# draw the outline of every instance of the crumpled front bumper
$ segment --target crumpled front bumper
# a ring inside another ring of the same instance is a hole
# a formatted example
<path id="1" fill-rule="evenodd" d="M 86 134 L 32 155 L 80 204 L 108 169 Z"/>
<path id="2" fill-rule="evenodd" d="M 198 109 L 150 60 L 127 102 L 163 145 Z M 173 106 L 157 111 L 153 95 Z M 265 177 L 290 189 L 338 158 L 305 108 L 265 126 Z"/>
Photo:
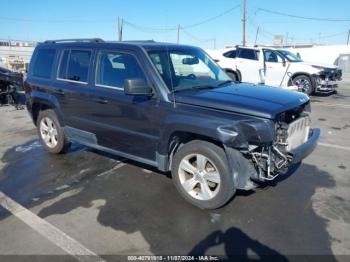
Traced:
<path id="1" fill-rule="evenodd" d="M 334 92 L 338 86 L 339 81 L 343 80 L 342 79 L 342 74 L 341 70 L 336 70 L 334 73 L 326 75 L 314 75 L 315 79 L 316 88 L 316 92 L 325 92 L 329 93 L 330 92 Z"/>
<path id="2" fill-rule="evenodd" d="M 314 128 L 316 129 L 311 129 L 310 132 L 309 138 L 305 143 L 298 147 L 292 150 L 291 152 L 293 159 L 292 164 L 301 162 L 301 160 L 305 158 L 312 153 L 315 148 L 320 137 L 320 133 L 321 133 L 319 128 Z"/>
<path id="3" fill-rule="evenodd" d="M 317 83 L 316 87 L 316 91 L 321 92 L 331 92 L 335 91 L 338 86 L 338 82 L 337 81 L 323 80 L 319 80 Z"/>

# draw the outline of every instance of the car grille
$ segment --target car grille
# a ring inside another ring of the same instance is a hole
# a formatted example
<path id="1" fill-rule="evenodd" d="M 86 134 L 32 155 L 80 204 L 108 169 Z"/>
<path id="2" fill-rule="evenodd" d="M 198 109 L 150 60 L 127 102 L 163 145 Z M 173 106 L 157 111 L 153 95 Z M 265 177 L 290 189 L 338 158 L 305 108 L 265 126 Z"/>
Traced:
<path id="1" fill-rule="evenodd" d="M 303 144 L 307 141 L 309 135 L 310 125 L 310 119 L 307 117 L 301 117 L 289 124 L 287 131 L 287 151 L 289 152 Z"/>

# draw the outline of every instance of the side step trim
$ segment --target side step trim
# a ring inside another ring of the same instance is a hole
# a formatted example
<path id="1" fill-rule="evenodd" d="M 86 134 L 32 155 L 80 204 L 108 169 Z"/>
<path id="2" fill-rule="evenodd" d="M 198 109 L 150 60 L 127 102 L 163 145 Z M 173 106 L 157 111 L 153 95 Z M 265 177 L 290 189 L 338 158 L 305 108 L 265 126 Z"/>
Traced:
<path id="1" fill-rule="evenodd" d="M 143 163 L 149 165 L 154 166 L 158 168 L 158 162 L 153 160 L 148 159 L 136 156 L 126 153 L 109 148 L 99 145 L 95 134 L 82 130 L 67 126 L 65 126 L 64 129 L 65 134 L 66 134 L 68 139 L 75 142 L 79 143 L 92 148 L 102 151 L 115 155 L 132 160 Z"/>

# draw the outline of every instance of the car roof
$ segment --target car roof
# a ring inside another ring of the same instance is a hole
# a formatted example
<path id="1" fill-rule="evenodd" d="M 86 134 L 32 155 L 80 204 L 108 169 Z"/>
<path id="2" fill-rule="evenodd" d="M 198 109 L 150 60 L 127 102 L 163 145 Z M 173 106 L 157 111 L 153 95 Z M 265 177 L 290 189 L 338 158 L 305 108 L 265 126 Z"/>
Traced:
<path id="1" fill-rule="evenodd" d="M 152 40 L 144 40 L 122 41 L 105 41 L 101 40 L 91 39 L 91 41 L 79 40 L 49 40 L 39 44 L 38 47 L 43 48 L 47 47 L 48 48 L 66 47 L 69 48 L 73 47 L 90 48 L 125 48 L 133 49 L 142 48 L 148 51 L 151 50 L 177 50 L 194 49 L 198 49 L 198 47 L 187 45 L 181 45 L 172 43 L 156 42 Z"/>

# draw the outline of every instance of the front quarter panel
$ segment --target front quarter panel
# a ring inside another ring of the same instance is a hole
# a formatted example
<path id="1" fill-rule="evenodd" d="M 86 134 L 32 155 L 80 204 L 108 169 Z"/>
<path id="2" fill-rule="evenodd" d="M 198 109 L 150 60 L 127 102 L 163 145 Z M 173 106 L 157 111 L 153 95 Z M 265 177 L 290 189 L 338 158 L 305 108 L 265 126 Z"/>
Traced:
<path id="1" fill-rule="evenodd" d="M 270 120 L 252 117 L 246 115 L 242 115 L 229 112 L 213 110 L 189 105 L 178 105 L 170 111 L 165 118 L 163 127 L 160 138 L 160 144 L 158 152 L 162 154 L 168 154 L 169 147 L 169 143 L 173 134 L 176 132 L 183 132 L 206 137 L 216 141 L 226 146 L 241 149 L 248 149 L 249 144 L 255 144 L 259 145 L 264 144 L 271 144 L 274 140 L 275 134 L 274 123 Z"/>

